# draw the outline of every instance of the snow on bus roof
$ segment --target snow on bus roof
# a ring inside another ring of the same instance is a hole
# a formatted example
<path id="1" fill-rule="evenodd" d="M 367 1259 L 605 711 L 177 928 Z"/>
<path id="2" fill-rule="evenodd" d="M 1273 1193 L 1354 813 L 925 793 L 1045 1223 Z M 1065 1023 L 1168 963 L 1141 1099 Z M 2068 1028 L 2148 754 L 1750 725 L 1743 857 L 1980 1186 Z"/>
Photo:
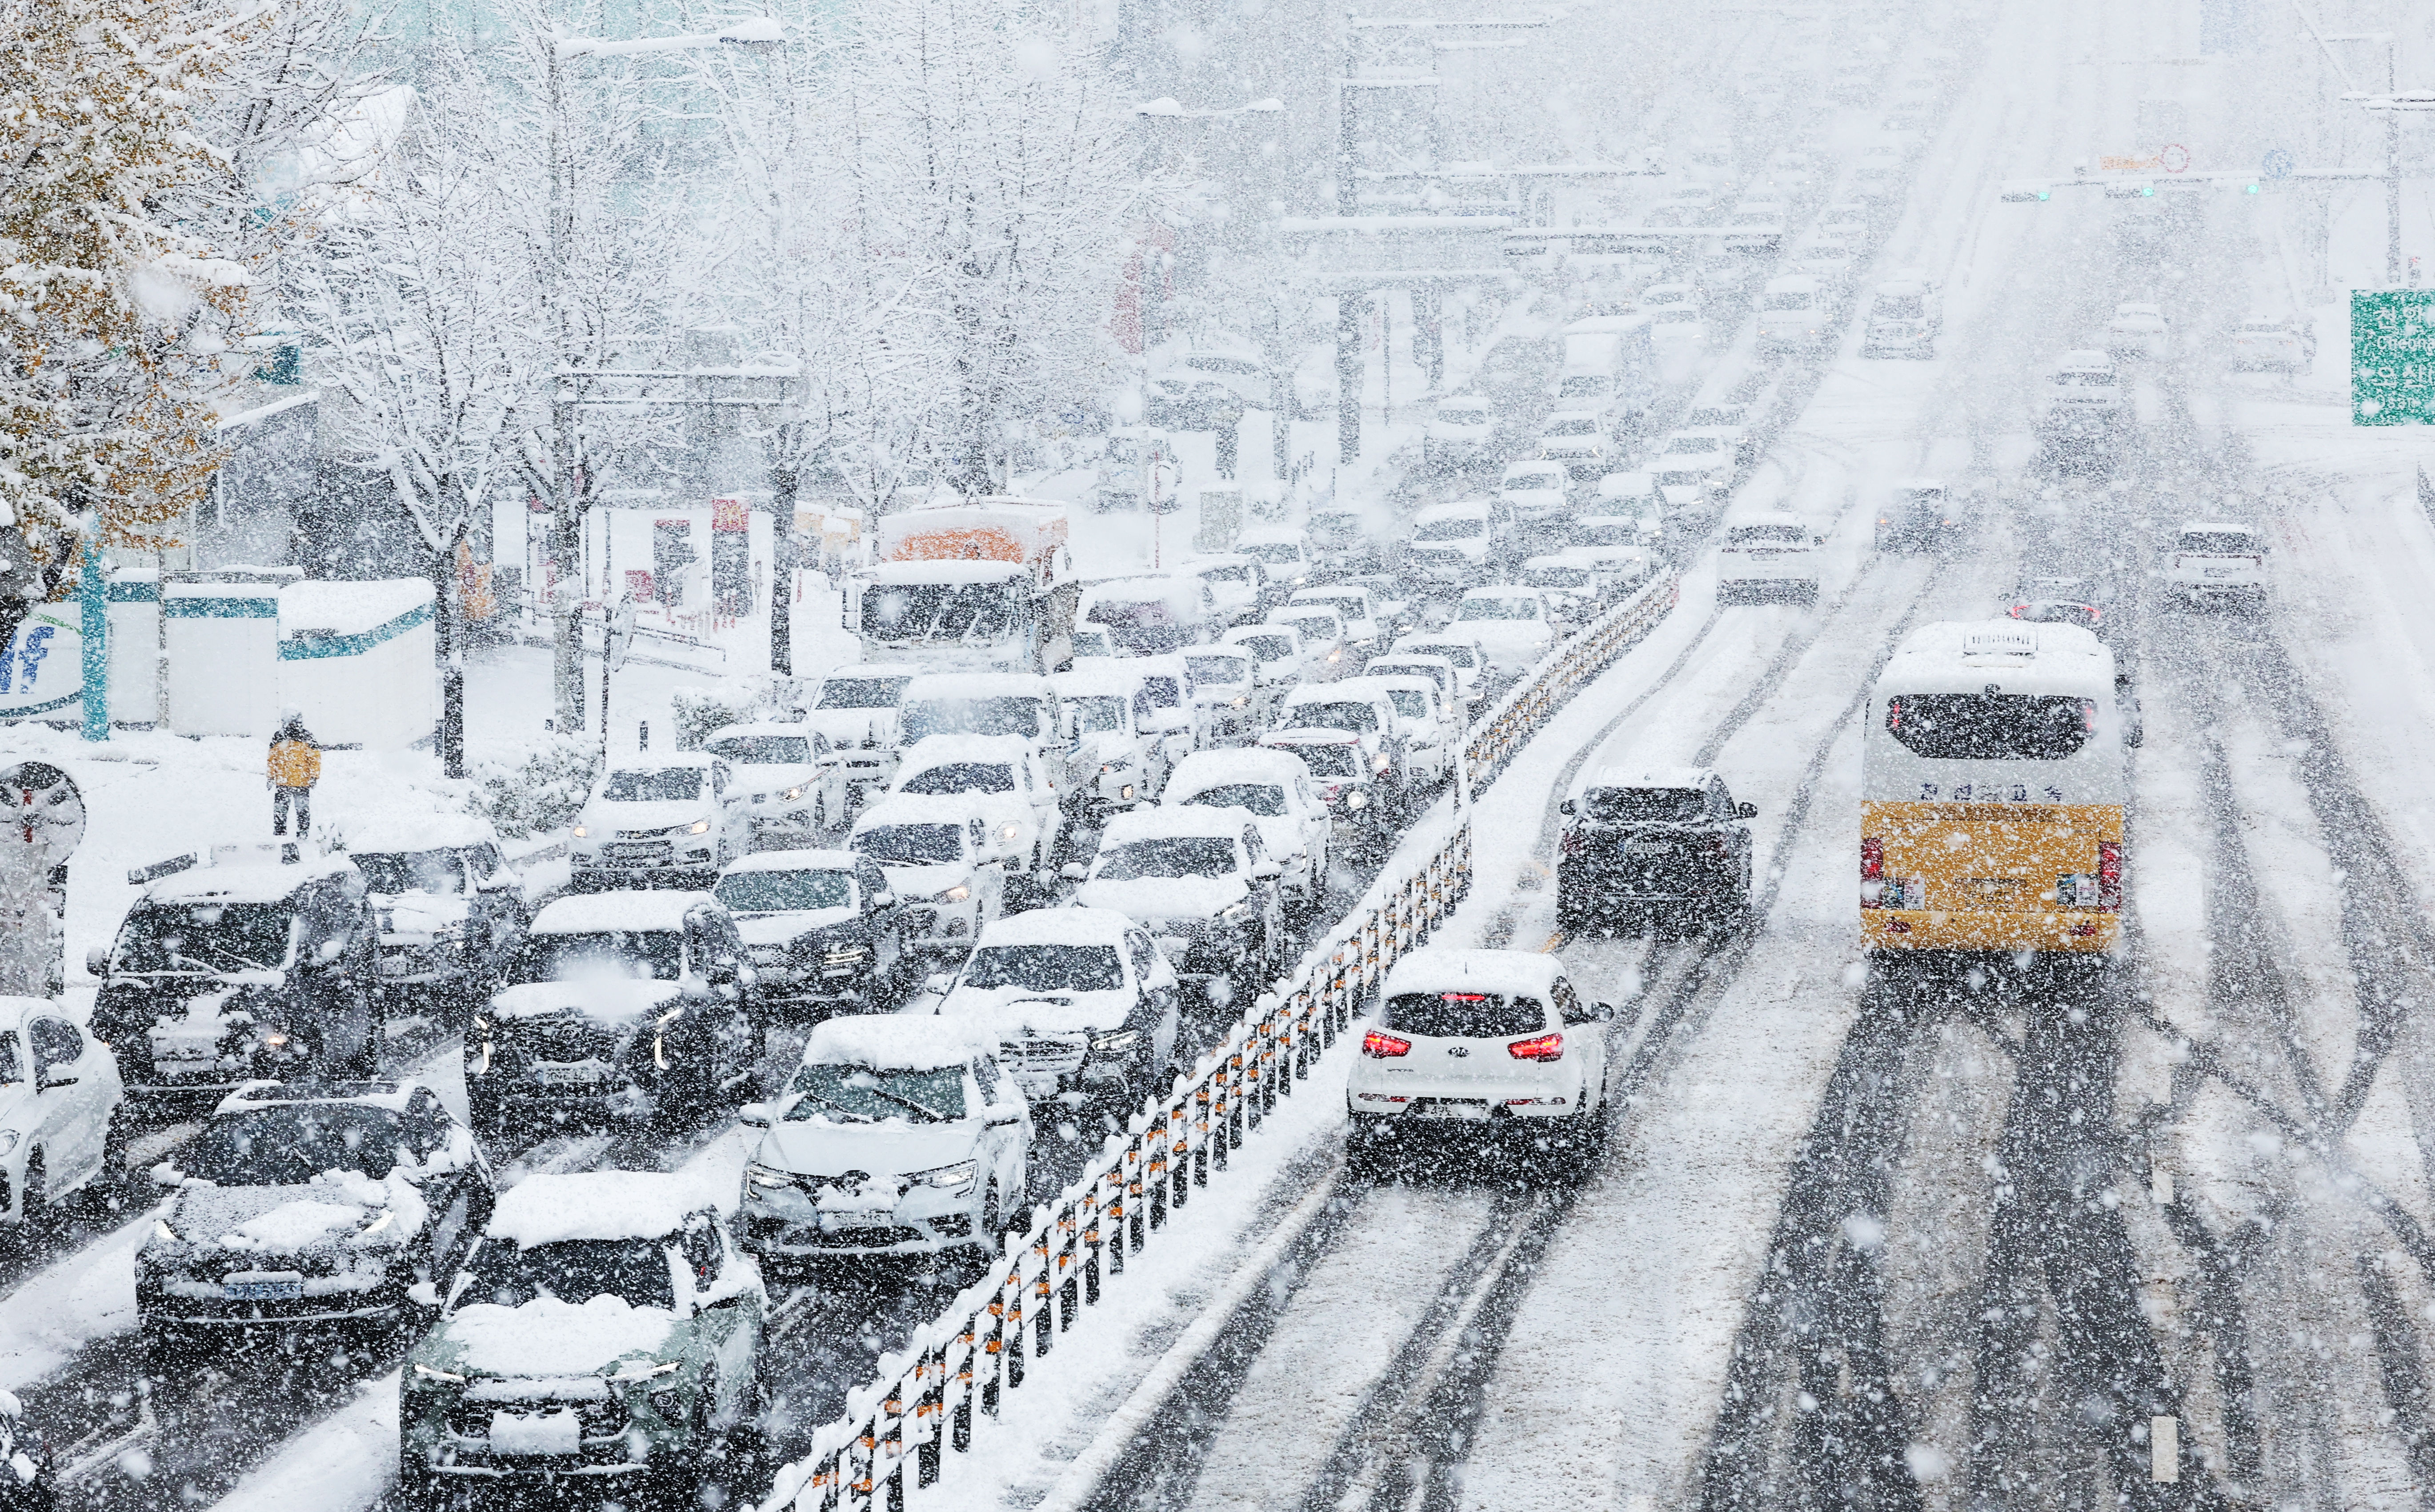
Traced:
<path id="1" fill-rule="evenodd" d="M 1028 576 L 1029 570 L 1024 563 L 993 559 L 915 560 L 878 562 L 870 571 L 870 581 L 875 585 L 965 585 L 996 582 Z"/>
<path id="2" fill-rule="evenodd" d="M 681 931 L 686 913 L 699 905 L 718 906 L 709 893 L 693 891 L 636 890 L 571 895 L 547 903 L 534 918 L 529 929 L 532 934 L 568 935 L 621 931 Z"/>
<path id="3" fill-rule="evenodd" d="M 1879 676 L 1878 686 L 1906 694 L 1978 693 L 1995 688 L 2011 695 L 2063 694 L 2102 697 L 2112 695 L 2113 654 L 2092 632 L 2079 626 L 2051 623 L 2026 624 L 2009 619 L 1978 622 L 1943 622 L 1919 627 L 1904 639 Z"/>
<path id="4" fill-rule="evenodd" d="M 1459 990 L 1545 992 L 1565 973 L 1563 962 L 1554 954 L 1533 952 L 1483 950 L 1423 949 L 1402 958 L 1390 971 L 1385 988 L 1387 994 Z"/>
<path id="5" fill-rule="evenodd" d="M 850 1065 L 880 1070 L 929 1071 L 964 1065 L 976 1052 L 961 1022 L 926 1014 L 880 1013 L 840 1016 L 825 1020 L 812 1029 L 800 1060 L 803 1065 Z"/>
<path id="6" fill-rule="evenodd" d="M 655 1239 L 678 1233 L 689 1214 L 714 1207 L 698 1182 L 674 1174 L 651 1172 L 598 1171 L 582 1173 L 540 1173 L 529 1175 L 499 1194 L 485 1232 L 526 1248 L 568 1241 Z"/>

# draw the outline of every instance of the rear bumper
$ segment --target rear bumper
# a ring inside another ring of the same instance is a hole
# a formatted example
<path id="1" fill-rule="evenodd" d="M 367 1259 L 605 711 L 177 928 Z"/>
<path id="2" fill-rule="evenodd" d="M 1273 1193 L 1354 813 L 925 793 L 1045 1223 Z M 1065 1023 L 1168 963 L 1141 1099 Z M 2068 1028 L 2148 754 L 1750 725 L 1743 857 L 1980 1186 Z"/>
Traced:
<path id="1" fill-rule="evenodd" d="M 1880 951 L 1946 951 L 2094 954 L 2113 952 L 2121 938 L 2120 914 L 2112 911 L 2057 910 L 2037 911 L 1862 909 L 1860 933 L 1863 948 Z"/>

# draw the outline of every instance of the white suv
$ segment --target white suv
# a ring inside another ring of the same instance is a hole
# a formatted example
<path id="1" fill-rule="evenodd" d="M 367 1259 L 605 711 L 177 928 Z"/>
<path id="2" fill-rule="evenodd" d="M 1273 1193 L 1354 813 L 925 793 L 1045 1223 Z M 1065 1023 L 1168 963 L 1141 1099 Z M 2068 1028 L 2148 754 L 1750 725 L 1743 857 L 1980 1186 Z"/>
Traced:
<path id="1" fill-rule="evenodd" d="M 614 760 L 594 789 L 571 831 L 570 858 L 575 886 L 647 885 L 653 880 L 690 878 L 705 889 L 731 860 L 751 850 L 751 814 L 727 763 L 704 751 L 659 757 L 632 756 Z"/>
<path id="2" fill-rule="evenodd" d="M 1779 598 L 1814 604 L 1819 590 L 1819 570 L 1814 548 L 1822 543 L 1797 516 L 1787 512 L 1771 511 L 1729 519 L 1719 552 L 1718 593 L 1718 602 L 1742 602 L 1753 599 Z"/>
<path id="3" fill-rule="evenodd" d="M 2228 523 L 2185 522 L 2167 561 L 2165 578 L 2172 594 L 2191 600 L 2230 599 L 2262 606 L 2267 592 L 2262 558 L 2267 549 L 2263 536 L 2252 526 Z"/>
<path id="4" fill-rule="evenodd" d="M 1581 1002 L 1558 957 L 1545 953 L 1474 950 L 1424 950 L 1400 960 L 1387 978 L 1380 1017 L 1367 1031 L 1348 1074 L 1349 1160 L 1360 1174 L 1374 1175 L 1451 1154 L 1459 1160 L 1484 1141 L 1507 1142 L 1513 1154 L 1546 1158 L 1577 1171 L 1598 1150 L 1605 1126 L 1608 1005 Z"/>

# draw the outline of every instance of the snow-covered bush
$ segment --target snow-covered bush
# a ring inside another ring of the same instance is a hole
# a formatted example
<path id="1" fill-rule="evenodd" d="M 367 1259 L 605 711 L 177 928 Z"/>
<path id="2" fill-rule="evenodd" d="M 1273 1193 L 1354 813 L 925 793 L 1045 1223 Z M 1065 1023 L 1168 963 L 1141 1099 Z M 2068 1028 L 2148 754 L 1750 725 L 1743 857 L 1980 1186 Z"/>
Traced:
<path id="1" fill-rule="evenodd" d="M 792 720 L 807 708 L 818 680 L 768 674 L 754 674 L 732 679 L 715 687 L 679 687 L 671 695 L 677 749 L 697 750 L 712 733 L 731 724 L 761 720 Z"/>
<path id="2" fill-rule="evenodd" d="M 473 785 L 467 799 L 467 811 L 489 819 L 503 838 L 521 838 L 564 827 L 575 819 L 597 777 L 600 754 L 594 737 L 570 734 L 545 737 L 543 745 L 515 759 L 478 756 L 473 764 Z"/>

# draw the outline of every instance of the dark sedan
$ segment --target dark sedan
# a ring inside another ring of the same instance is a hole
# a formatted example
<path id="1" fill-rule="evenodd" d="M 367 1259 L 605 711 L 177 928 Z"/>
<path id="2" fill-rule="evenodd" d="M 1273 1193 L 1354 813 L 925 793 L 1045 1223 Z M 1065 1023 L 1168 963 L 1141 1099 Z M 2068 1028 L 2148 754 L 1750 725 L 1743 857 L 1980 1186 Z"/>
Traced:
<path id="1" fill-rule="evenodd" d="M 852 850 L 758 851 L 729 866 L 713 893 L 727 907 L 758 975 L 761 997 L 766 1006 L 819 1017 L 840 1008 L 866 1011 L 892 1006 L 907 984 L 900 905 L 875 862 Z"/>
<path id="2" fill-rule="evenodd" d="M 1753 805 L 1735 802 L 1721 779 L 1711 771 L 1688 768 L 1646 774 L 1597 773 L 1560 807 L 1563 818 L 1558 868 L 1559 923 L 1569 932 L 1598 930 L 1615 933 L 1729 926 L 1746 919 L 1752 896 L 1752 837 L 1746 820 L 1756 816 Z"/>

